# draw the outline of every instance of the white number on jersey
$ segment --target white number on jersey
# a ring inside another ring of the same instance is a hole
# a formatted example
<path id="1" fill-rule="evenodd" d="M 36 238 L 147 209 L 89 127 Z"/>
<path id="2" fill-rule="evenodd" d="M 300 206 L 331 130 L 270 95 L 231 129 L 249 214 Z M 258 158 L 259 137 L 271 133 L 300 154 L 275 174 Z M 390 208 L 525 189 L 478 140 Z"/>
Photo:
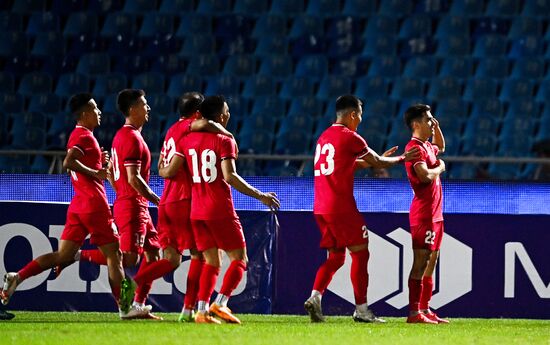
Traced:
<path id="1" fill-rule="evenodd" d="M 320 170 L 315 168 L 314 172 L 314 176 L 327 175 L 331 175 L 334 171 L 334 161 L 335 149 L 333 145 L 329 143 L 322 145 L 322 148 L 320 144 L 316 145 L 316 149 L 314 161 L 314 166 L 321 158 L 322 154 L 324 159 L 320 165 Z"/>
<path id="2" fill-rule="evenodd" d="M 189 149 L 189 155 L 191 156 L 192 168 L 192 178 L 194 183 L 201 183 L 203 180 L 208 183 L 213 183 L 216 179 L 218 174 L 216 164 L 217 157 L 215 152 L 211 150 L 207 149 L 201 152 L 200 166 L 199 168 L 199 163 L 198 154 L 195 149 Z"/>
<path id="3" fill-rule="evenodd" d="M 167 140 L 163 142 L 164 155 L 163 156 L 163 167 L 167 167 L 175 154 L 176 150 L 175 145 L 176 147 L 175 142 L 173 138 L 172 137 Z"/>
<path id="4" fill-rule="evenodd" d="M 75 171 L 69 170 L 70 173 L 72 178 L 73 178 L 74 181 L 78 181 L 78 177 Z"/>
<path id="5" fill-rule="evenodd" d="M 120 170 L 118 162 L 118 156 L 116 151 L 115 148 L 112 148 L 111 152 L 111 156 L 113 173 L 113 177 L 114 181 L 118 181 L 120 177 Z"/>
<path id="6" fill-rule="evenodd" d="M 425 243 L 433 245 L 435 240 L 436 233 L 429 230 L 426 231 Z"/>

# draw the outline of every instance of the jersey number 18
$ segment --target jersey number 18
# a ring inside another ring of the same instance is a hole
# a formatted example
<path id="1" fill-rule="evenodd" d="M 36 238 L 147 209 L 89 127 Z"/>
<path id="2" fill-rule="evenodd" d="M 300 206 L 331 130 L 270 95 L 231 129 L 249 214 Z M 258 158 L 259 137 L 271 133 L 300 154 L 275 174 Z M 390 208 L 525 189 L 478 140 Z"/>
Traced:
<path id="1" fill-rule="evenodd" d="M 215 152 L 211 150 L 207 149 L 201 152 L 200 157 L 200 165 L 199 162 L 198 152 L 194 149 L 189 149 L 188 153 L 191 158 L 192 164 L 192 179 L 194 183 L 200 183 L 203 181 L 210 183 L 214 182 L 216 179 L 218 174 L 216 164 L 217 157 Z"/>

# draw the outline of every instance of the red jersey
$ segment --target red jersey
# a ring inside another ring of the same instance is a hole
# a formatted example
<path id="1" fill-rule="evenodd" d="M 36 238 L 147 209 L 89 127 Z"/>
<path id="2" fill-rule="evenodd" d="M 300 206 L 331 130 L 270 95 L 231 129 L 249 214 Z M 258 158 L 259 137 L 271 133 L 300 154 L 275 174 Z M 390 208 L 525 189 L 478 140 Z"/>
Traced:
<path id="1" fill-rule="evenodd" d="M 191 178 L 186 165 L 177 171 L 176 175 L 165 180 L 164 189 L 160 200 L 160 204 L 165 204 L 191 198 Z M 168 166 L 174 155 L 184 157 L 184 153 L 181 146 L 183 137 L 190 133 L 190 126 L 194 119 L 181 119 L 170 127 L 166 135 L 161 152 L 164 158 L 163 162 L 164 166 Z"/>
<path id="2" fill-rule="evenodd" d="M 314 164 L 314 214 L 331 214 L 348 213 L 357 210 L 356 202 L 353 193 L 354 174 L 355 166 L 355 160 L 363 157 L 369 153 L 370 149 L 365 141 L 360 135 L 341 124 L 334 124 L 322 133 L 317 142 Z"/>
<path id="3" fill-rule="evenodd" d="M 237 155 L 237 148 L 234 140 L 224 135 L 204 132 L 191 132 L 184 139 L 182 145 L 188 168 L 192 178 L 192 196 L 191 219 L 202 220 L 212 220 L 230 218 L 237 218 L 233 203 L 230 185 L 224 180 L 221 168 L 221 161 L 225 159 L 236 159 Z"/>
<path id="4" fill-rule="evenodd" d="M 439 164 L 437 157 L 439 152 L 439 148 L 428 141 L 424 142 L 417 138 L 413 137 L 406 146 L 405 151 L 408 151 L 415 147 L 419 148 L 420 157 L 411 161 L 405 162 L 405 166 L 408 178 L 414 194 L 410 209 L 409 217 L 411 226 L 418 225 L 428 222 L 431 223 L 443 220 L 442 207 L 442 188 L 439 176 L 433 181 L 429 183 L 421 182 L 415 171 L 414 166 L 423 162 L 426 164 L 428 169 L 436 168 Z"/>
<path id="5" fill-rule="evenodd" d="M 116 192 L 116 196 L 115 203 L 123 201 L 127 201 L 131 204 L 136 204 L 146 206 L 148 205 L 146 198 L 142 196 L 129 184 L 126 169 L 127 166 L 138 166 L 140 175 L 148 184 L 150 172 L 151 155 L 148 147 L 139 130 L 131 125 L 125 125 L 117 131 L 113 140 L 112 147 L 113 178 L 115 182 Z"/>
<path id="6" fill-rule="evenodd" d="M 75 194 L 69 206 L 69 211 L 75 213 L 91 213 L 100 211 L 109 210 L 109 208 L 103 181 L 78 172 L 70 171 L 71 179 L 75 192 Z M 101 155 L 101 150 L 99 145 L 91 130 L 85 127 L 77 125 L 70 135 L 67 145 L 67 150 L 74 149 L 79 151 L 84 155 L 79 161 L 88 168 L 98 170 L 102 168 Z"/>

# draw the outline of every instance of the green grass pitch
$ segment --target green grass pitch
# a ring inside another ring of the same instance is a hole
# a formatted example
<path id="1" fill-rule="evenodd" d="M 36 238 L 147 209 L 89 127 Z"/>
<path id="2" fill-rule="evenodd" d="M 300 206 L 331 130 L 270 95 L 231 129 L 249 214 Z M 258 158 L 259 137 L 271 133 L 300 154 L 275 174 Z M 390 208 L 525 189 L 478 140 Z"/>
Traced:
<path id="1" fill-rule="evenodd" d="M 550 320 L 491 319 L 451 319 L 451 325 L 407 325 L 404 318 L 388 318 L 387 324 L 364 324 L 356 323 L 349 317 L 329 317 L 325 324 L 311 324 L 306 316 L 271 315 L 240 315 L 243 325 L 202 325 L 177 323 L 177 314 L 158 314 L 164 317 L 165 321 L 120 321 L 116 313 L 46 312 L 16 312 L 16 319 L 9 321 L 0 321 L 0 344 L 72 344 L 91 344 L 95 345 L 110 344 L 124 345 L 135 344 L 145 345 L 154 344 L 225 344 L 229 345 L 262 344 L 279 345 L 288 344 L 328 344 L 333 345 L 344 344 L 414 344 L 418 345 L 431 344 L 437 345 L 456 344 L 543 344 L 550 345 Z"/>

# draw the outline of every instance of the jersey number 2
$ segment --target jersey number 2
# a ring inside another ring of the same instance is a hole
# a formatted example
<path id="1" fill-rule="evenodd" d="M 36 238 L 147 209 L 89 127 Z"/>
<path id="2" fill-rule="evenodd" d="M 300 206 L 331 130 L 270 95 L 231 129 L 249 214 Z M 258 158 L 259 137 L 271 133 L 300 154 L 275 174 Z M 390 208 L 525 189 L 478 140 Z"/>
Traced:
<path id="1" fill-rule="evenodd" d="M 333 145 L 329 143 L 322 145 L 322 148 L 320 144 L 317 144 L 316 149 L 314 161 L 314 167 L 320 159 L 322 154 L 324 159 L 319 166 L 319 169 L 314 169 L 314 176 L 327 175 L 331 175 L 334 171 L 334 161 L 335 149 Z"/>
<path id="2" fill-rule="evenodd" d="M 216 179 L 218 174 L 216 166 L 216 161 L 217 159 L 216 154 L 214 151 L 207 149 L 201 152 L 200 157 L 200 167 L 199 165 L 198 152 L 194 149 L 189 149 L 189 155 L 192 161 L 192 178 L 194 183 L 201 183 L 203 179 L 206 183 L 213 183 Z M 198 173 L 200 168 L 200 174 Z"/>

